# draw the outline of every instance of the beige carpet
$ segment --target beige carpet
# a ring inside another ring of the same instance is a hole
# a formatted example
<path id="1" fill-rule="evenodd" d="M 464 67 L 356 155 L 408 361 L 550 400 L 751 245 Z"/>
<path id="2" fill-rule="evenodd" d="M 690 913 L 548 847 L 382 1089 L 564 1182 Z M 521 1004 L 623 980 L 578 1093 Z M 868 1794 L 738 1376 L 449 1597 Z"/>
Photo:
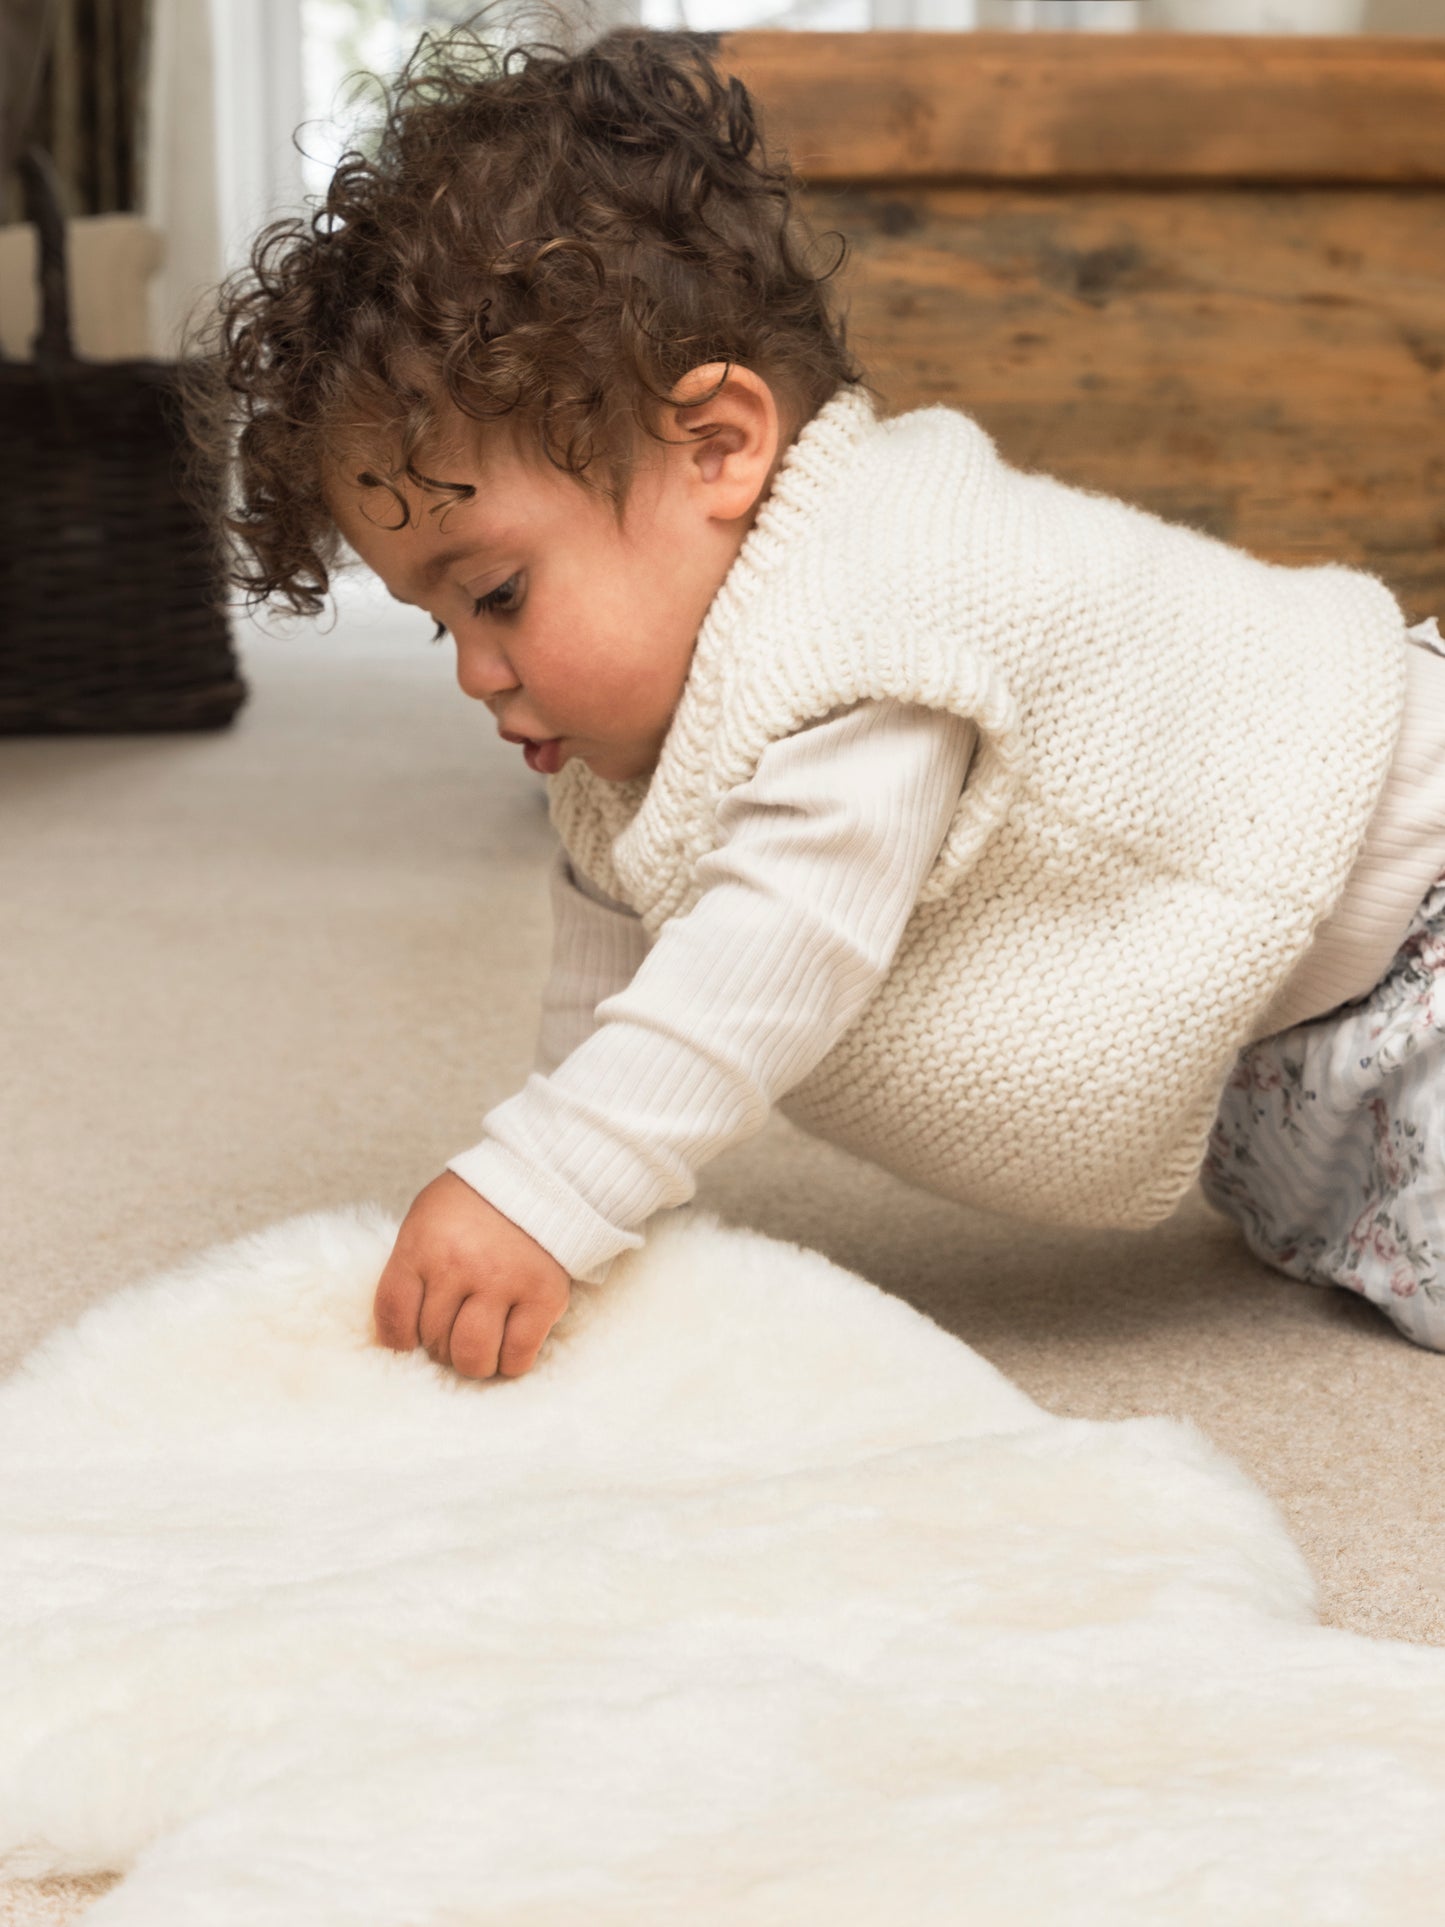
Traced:
<path id="1" fill-rule="evenodd" d="M 541 785 L 451 682 L 450 655 L 393 615 L 354 599 L 334 633 L 241 634 L 252 699 L 229 732 L 179 737 L 13 741 L 0 745 L 0 1019 L 3 1273 L 0 1277 L 0 1371 L 88 1303 L 178 1257 L 295 1211 L 370 1198 L 399 1211 L 526 1073 L 548 940 L 543 868 L 551 843 Z M 860 1166 L 778 1121 L 707 1169 L 699 1197 L 732 1219 L 810 1245 L 911 1300 L 1058 1413 L 1103 1418 L 1158 1412 L 1191 1416 L 1276 1498 L 1319 1579 L 1326 1623 L 1428 1642 L 1445 1643 L 1445 1360 L 1413 1348 L 1364 1303 L 1279 1279 L 1245 1254 L 1232 1228 L 1195 1198 L 1149 1235 L 1050 1234 L 961 1211 Z M 73 1919 L 107 1881 L 0 1886 L 0 1927 Z"/>

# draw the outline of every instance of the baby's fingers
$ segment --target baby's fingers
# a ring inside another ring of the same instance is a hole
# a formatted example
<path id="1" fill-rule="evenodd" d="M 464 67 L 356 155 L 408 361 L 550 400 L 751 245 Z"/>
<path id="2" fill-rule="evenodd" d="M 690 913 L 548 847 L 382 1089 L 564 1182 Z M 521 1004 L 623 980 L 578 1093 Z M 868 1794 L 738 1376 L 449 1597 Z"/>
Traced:
<path id="1" fill-rule="evenodd" d="M 507 1305 L 499 1297 L 474 1293 L 462 1301 L 450 1330 L 449 1365 L 461 1376 L 477 1379 L 490 1378 L 496 1374 L 507 1312 Z"/>
<path id="2" fill-rule="evenodd" d="M 419 1274 L 393 1252 L 379 1279 L 373 1302 L 373 1318 L 378 1342 L 396 1351 L 413 1350 L 419 1341 L 420 1315 L 424 1297 L 424 1285 Z"/>
<path id="3" fill-rule="evenodd" d="M 530 1371 L 547 1336 L 560 1313 L 536 1302 L 514 1304 L 507 1317 L 497 1367 L 502 1376 L 517 1377 Z"/>

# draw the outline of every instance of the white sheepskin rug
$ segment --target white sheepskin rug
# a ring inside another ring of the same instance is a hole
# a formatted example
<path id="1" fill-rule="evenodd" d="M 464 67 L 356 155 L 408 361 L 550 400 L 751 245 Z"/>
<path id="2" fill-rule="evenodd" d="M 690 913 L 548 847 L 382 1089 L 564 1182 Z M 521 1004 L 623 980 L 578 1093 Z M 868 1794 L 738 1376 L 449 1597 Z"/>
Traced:
<path id="1" fill-rule="evenodd" d="M 366 1208 L 288 1221 L 113 1297 L 41 1345 L 0 1392 L 0 1874 L 125 1872 L 85 1918 L 96 1927 L 897 1927 L 1152 1927 L 1436 1923 L 1445 1918 L 1445 1653 L 1319 1627 L 1308 1573 L 1271 1503 L 1191 1426 L 1158 1417 L 1104 1424 L 1053 1418 L 926 1317 L 812 1253 L 686 1213 L 664 1220 L 604 1287 L 580 1287 L 532 1375 L 478 1383 L 372 1343 L 370 1301 L 396 1222 Z"/>

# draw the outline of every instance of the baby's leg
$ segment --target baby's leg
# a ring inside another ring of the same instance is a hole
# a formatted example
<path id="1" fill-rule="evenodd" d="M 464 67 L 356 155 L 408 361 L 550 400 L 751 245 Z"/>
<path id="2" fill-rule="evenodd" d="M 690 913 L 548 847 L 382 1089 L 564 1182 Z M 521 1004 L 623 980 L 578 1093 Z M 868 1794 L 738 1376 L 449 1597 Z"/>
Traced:
<path id="1" fill-rule="evenodd" d="M 1247 1047 L 1222 1098 L 1200 1179 L 1207 1199 L 1239 1223 L 1250 1249 L 1274 1267 L 1308 1283 L 1340 1285 L 1369 1297 L 1412 1341 L 1445 1352 L 1445 884 L 1443 879 L 1426 898 L 1387 976 L 1366 998 Z"/>

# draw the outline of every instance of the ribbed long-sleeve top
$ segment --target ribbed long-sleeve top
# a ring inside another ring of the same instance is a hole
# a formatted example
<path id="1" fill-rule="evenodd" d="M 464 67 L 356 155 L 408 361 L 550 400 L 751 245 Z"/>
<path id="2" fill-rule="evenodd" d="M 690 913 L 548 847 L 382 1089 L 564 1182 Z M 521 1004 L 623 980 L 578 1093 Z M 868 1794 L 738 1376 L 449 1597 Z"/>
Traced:
<path id="1" fill-rule="evenodd" d="M 655 1211 L 690 1199 L 702 1164 L 763 1125 L 774 1099 L 807 1075 L 854 1019 L 888 968 L 956 806 L 977 736 L 972 723 L 923 707 L 882 700 L 842 709 L 770 746 L 751 779 L 724 798 L 723 842 L 707 859 L 707 888 L 694 908 L 666 924 L 649 950 L 638 918 L 581 891 L 560 853 L 553 872 L 554 963 L 544 995 L 537 1068 L 519 1093 L 486 1114 L 483 1140 L 448 1165 L 579 1278 L 600 1283 L 615 1256 L 641 1242 L 639 1227 Z"/>
<path id="2" fill-rule="evenodd" d="M 641 1243 L 641 1227 L 656 1210 L 687 1201 L 707 1160 L 762 1126 L 774 1101 L 810 1072 L 854 1020 L 886 972 L 954 812 L 978 739 L 973 725 L 951 712 L 893 701 L 869 701 L 842 708 L 767 747 L 752 777 L 724 798 L 723 841 L 707 859 L 707 888 L 692 910 L 667 922 L 650 948 L 635 913 L 579 883 L 560 848 L 552 866 L 553 960 L 544 994 L 534 1071 L 521 1091 L 485 1116 L 481 1141 L 447 1166 L 539 1242 L 577 1279 L 601 1283 L 617 1254 Z M 1429 623 L 1411 633 L 1425 646 L 1408 650 L 1409 694 L 1394 762 L 1342 897 L 1270 1008 L 1266 1029 L 1287 1029 L 1366 993 L 1384 973 L 1430 883 L 1445 870 L 1445 663 Z"/>

